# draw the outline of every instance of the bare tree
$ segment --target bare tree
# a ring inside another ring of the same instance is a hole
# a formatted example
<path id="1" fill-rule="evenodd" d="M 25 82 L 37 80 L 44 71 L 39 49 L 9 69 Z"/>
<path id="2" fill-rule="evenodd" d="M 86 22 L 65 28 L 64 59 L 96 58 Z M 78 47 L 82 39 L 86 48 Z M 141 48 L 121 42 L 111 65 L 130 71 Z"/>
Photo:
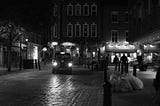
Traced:
<path id="1" fill-rule="evenodd" d="M 11 49 L 14 43 L 19 43 L 17 42 L 21 43 L 21 42 L 25 37 L 26 36 L 27 36 L 25 31 L 23 27 L 16 25 L 14 24 L 16 23 L 10 22 L 3 22 L 2 24 L 1 22 L 0 29 L 0 39 L 2 39 L 6 41 L 7 49 L 7 55 L 8 59 L 7 57 L 8 62 L 7 66 L 8 70 L 9 73 L 11 70 Z M 21 50 L 21 45 L 20 48 Z M 20 61 L 22 61 L 21 59 Z"/>

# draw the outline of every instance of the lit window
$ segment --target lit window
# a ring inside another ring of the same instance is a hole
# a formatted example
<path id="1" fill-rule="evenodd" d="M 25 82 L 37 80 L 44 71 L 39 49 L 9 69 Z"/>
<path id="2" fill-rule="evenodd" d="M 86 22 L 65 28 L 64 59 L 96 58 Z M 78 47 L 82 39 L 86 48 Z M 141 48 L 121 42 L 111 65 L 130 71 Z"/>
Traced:
<path id="1" fill-rule="evenodd" d="M 117 42 L 118 36 L 118 30 L 111 30 L 111 32 L 112 42 Z"/>
<path id="2" fill-rule="evenodd" d="M 91 15 L 93 16 L 97 16 L 97 5 L 95 3 L 91 5 Z"/>
<path id="3" fill-rule="evenodd" d="M 76 37 L 80 37 L 81 35 L 81 26 L 77 21 L 77 24 L 75 24 L 75 33 Z"/>
<path id="4" fill-rule="evenodd" d="M 89 35 L 89 26 L 86 22 L 84 25 L 83 23 L 83 37 L 88 37 Z"/>
<path id="5" fill-rule="evenodd" d="M 75 7 L 75 14 L 76 16 L 80 16 L 81 14 L 81 5 L 79 4 L 78 3 Z"/>
<path id="6" fill-rule="evenodd" d="M 73 16 L 73 5 L 70 3 L 71 4 L 67 5 L 67 16 Z"/>
<path id="7" fill-rule="evenodd" d="M 83 15 L 85 16 L 89 16 L 89 6 L 86 2 L 85 5 L 83 7 Z"/>
<path id="8" fill-rule="evenodd" d="M 93 37 L 97 37 L 97 24 L 95 24 L 95 21 L 92 25 L 91 23 L 91 36 Z"/>
<path id="9" fill-rule="evenodd" d="M 111 14 L 111 19 L 112 23 L 118 23 L 118 11 L 112 11 Z"/>
<path id="10" fill-rule="evenodd" d="M 125 11 L 125 23 L 128 23 L 128 19 L 129 15 L 128 16 L 128 11 Z"/>
<path id="11" fill-rule="evenodd" d="M 129 39 L 128 36 L 129 38 L 128 30 L 125 30 L 125 36 L 127 43 L 129 40 Z"/>
<path id="12" fill-rule="evenodd" d="M 72 37 L 73 35 L 73 26 L 70 22 L 68 25 L 67 23 L 67 35 L 68 37 Z"/>
<path id="13" fill-rule="evenodd" d="M 53 7 L 53 16 L 57 16 L 58 5 L 57 7 L 56 3 Z"/>

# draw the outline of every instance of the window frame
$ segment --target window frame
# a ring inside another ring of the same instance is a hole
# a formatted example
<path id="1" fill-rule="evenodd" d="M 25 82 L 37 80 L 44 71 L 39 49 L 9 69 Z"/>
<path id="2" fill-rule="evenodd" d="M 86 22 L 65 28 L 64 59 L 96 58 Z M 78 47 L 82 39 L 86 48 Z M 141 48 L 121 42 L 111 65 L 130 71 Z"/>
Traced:
<path id="1" fill-rule="evenodd" d="M 73 5 L 70 3 L 67 5 L 67 16 L 73 16 Z M 71 11 L 71 14 L 70 14 L 70 11 Z M 71 9 L 71 10 L 70 9 Z"/>
<path id="2" fill-rule="evenodd" d="M 57 38 L 58 36 L 58 32 L 57 34 L 58 30 L 57 25 L 56 23 L 54 26 L 54 37 Z"/>
<path id="3" fill-rule="evenodd" d="M 119 16 L 118 18 L 119 14 L 119 11 L 112 11 L 111 14 L 111 22 L 114 23 L 119 23 Z M 116 17 L 116 18 L 115 19 L 115 17 Z"/>
<path id="4" fill-rule="evenodd" d="M 127 23 L 129 22 L 129 15 L 128 11 L 123 12 L 125 13 L 125 17 L 123 18 L 125 18 L 124 22 Z"/>
<path id="5" fill-rule="evenodd" d="M 91 25 L 91 37 L 97 37 L 97 25 L 94 21 Z M 95 36 L 93 36 L 93 31 L 95 34 Z M 93 27 L 95 27 L 95 30 L 93 30 Z"/>
<path id="6" fill-rule="evenodd" d="M 75 5 L 75 16 L 81 16 L 81 5 L 78 3 Z M 78 9 L 80 9 L 78 10 Z M 79 8 L 78 7 L 79 7 Z"/>
<path id="7" fill-rule="evenodd" d="M 97 16 L 97 5 L 94 3 L 91 5 L 91 16 Z M 93 6 L 94 8 L 95 6 L 96 10 L 93 10 Z M 92 14 L 95 12 L 95 15 Z"/>
<path id="8" fill-rule="evenodd" d="M 83 23 L 83 37 L 89 37 L 89 23 L 88 25 L 86 21 L 84 25 Z M 85 36 L 85 26 L 87 30 L 87 36 Z"/>
<path id="9" fill-rule="evenodd" d="M 125 41 L 127 41 L 128 43 L 129 39 L 129 31 L 127 30 L 125 30 Z"/>
<path id="10" fill-rule="evenodd" d="M 118 30 L 114 30 L 116 29 L 112 30 L 111 31 L 111 41 L 114 42 L 118 42 Z M 114 40 L 113 41 L 113 39 L 114 39 Z"/>
<path id="11" fill-rule="evenodd" d="M 73 25 L 70 21 L 67 25 L 67 37 L 73 37 Z M 71 27 L 71 36 L 69 36 L 69 27 Z"/>
<path id="12" fill-rule="evenodd" d="M 80 25 L 78 21 L 75 25 L 75 36 L 77 37 L 81 37 L 81 23 Z M 79 36 L 77 36 L 77 26 L 79 26 Z"/>
<path id="13" fill-rule="evenodd" d="M 89 16 L 89 6 L 86 2 L 83 6 L 83 16 Z M 87 7 L 87 14 L 84 13 L 86 12 L 85 7 Z"/>
<path id="14" fill-rule="evenodd" d="M 54 4 L 53 9 L 53 16 L 58 16 L 58 8 L 57 4 Z"/>

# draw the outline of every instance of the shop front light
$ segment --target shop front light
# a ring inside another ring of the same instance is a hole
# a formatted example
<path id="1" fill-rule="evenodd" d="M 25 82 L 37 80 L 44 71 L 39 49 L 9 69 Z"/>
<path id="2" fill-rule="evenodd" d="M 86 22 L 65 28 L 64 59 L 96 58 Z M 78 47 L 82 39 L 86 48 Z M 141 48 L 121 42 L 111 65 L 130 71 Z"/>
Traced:
<path id="1" fill-rule="evenodd" d="M 53 63 L 52 61 L 53 66 L 55 66 L 55 68 L 58 64 L 55 60 Z"/>
<path id="2" fill-rule="evenodd" d="M 73 64 L 72 63 L 68 63 L 68 67 L 72 67 Z"/>

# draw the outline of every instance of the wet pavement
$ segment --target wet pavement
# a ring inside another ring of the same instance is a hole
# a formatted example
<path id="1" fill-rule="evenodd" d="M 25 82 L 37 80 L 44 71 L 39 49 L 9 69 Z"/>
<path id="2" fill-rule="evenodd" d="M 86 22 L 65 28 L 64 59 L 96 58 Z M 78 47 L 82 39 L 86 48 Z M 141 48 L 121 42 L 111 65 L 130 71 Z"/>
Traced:
<path id="1" fill-rule="evenodd" d="M 79 67 L 74 67 L 73 74 L 71 75 L 52 74 L 50 65 L 46 67 L 41 69 L 43 70 L 32 69 L 34 70 L 24 70 L 20 72 L 16 73 L 17 72 L 9 74 L 0 76 L 0 106 L 103 106 L 103 72 L 101 71 L 92 71 Z M 152 85 L 153 78 L 155 77 L 155 72 L 152 71 L 154 70 L 149 69 L 145 72 L 142 72 L 138 71 L 137 73 L 137 77 L 138 77 L 143 81 L 144 85 L 144 89 L 130 92 L 122 93 L 112 93 L 112 106 L 156 106 L 153 101 L 153 96 L 156 94 Z M 110 71 L 114 69 L 114 67 L 109 67 Z M 130 70 L 130 74 L 132 74 L 132 67 Z"/>
<path id="2" fill-rule="evenodd" d="M 103 98 L 103 74 L 100 72 L 92 72 L 89 70 L 74 69 L 72 75 L 68 75 L 52 74 L 51 70 L 31 71 L 20 73 L 4 75 L 5 76 L 0 76 L 0 106 L 102 106 Z"/>

